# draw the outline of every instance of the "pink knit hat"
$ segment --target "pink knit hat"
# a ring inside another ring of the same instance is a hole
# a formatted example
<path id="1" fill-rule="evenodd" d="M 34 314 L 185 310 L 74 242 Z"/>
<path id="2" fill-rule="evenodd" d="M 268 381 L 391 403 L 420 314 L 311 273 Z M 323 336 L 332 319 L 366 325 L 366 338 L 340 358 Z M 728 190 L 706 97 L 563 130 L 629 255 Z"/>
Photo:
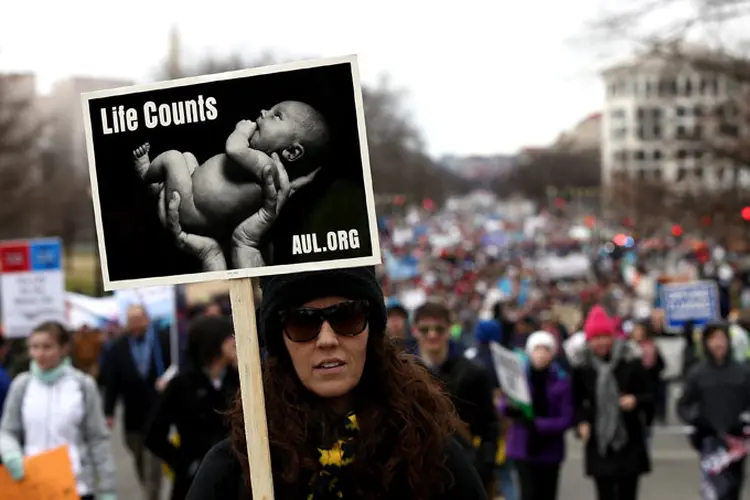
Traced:
<path id="1" fill-rule="evenodd" d="M 583 330 L 584 330 L 587 342 L 588 341 L 595 337 L 603 335 L 609 335 L 611 336 L 615 334 L 615 323 L 601 306 L 595 305 L 590 311 L 586 319 Z"/>

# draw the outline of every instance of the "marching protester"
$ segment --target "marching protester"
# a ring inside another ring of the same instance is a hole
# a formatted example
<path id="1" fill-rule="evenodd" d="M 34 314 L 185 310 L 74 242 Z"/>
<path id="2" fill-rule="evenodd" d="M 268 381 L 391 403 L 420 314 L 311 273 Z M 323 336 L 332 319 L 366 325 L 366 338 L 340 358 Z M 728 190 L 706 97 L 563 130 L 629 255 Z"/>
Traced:
<path id="1" fill-rule="evenodd" d="M 704 356 L 689 372 L 686 378 L 682 395 L 678 403 L 678 414 L 683 421 L 694 428 L 690 441 L 703 459 L 722 448 L 730 449 L 739 444 L 744 448 L 744 442 L 740 441 L 746 434 L 743 429 L 747 424 L 747 413 L 750 409 L 750 374 L 732 355 L 732 347 L 727 325 L 722 323 L 711 323 L 704 328 L 702 339 Z M 703 470 L 702 485 L 704 495 L 719 500 L 739 500 L 742 495 L 745 472 L 744 452 L 717 475 Z M 706 494 L 707 489 L 712 490 L 712 494 Z"/>
<path id="2" fill-rule="evenodd" d="M 203 316 L 193 321 L 188 332 L 188 352 L 189 364 L 187 370 L 175 376 L 168 384 L 157 404 L 146 435 L 146 447 L 175 472 L 171 500 L 184 500 L 200 463 L 211 447 L 225 438 L 229 432 L 225 416 L 239 386 L 239 378 L 235 367 L 237 360 L 231 319 L 227 317 Z M 172 426 L 176 428 L 179 438 L 179 446 L 175 446 L 169 439 Z"/>
<path id="3" fill-rule="evenodd" d="M 573 369 L 573 388 L 577 433 L 585 444 L 585 474 L 594 479 L 598 500 L 637 500 L 639 477 L 651 471 L 650 459 L 646 444 L 646 431 L 642 409 L 651 404 L 652 396 L 647 374 L 639 357 L 639 353 L 629 342 L 616 336 L 614 322 L 602 307 L 597 305 L 591 309 L 584 325 L 584 330 L 587 343 L 584 349 L 576 352 L 571 362 Z"/>
<path id="4" fill-rule="evenodd" d="M 156 330 L 143 306 L 133 305 L 127 309 L 125 333 L 117 339 L 108 352 L 105 362 L 107 366 L 104 397 L 104 410 L 109 428 L 113 426 L 116 403 L 122 399 L 124 414 L 124 428 L 126 444 L 133 456 L 138 477 L 147 493 L 147 500 L 158 500 L 161 494 L 162 466 L 160 462 L 145 446 L 145 430 L 148 419 L 158 399 L 158 395 L 166 386 L 167 381 L 162 377 L 170 363 L 169 338 Z"/>
<path id="5" fill-rule="evenodd" d="M 512 418 L 513 422 L 507 440 L 507 454 L 514 462 L 520 484 L 521 500 L 555 500 L 558 495 L 558 488 L 561 465 L 565 458 L 565 433 L 573 424 L 573 402 L 571 382 L 568 375 L 554 360 L 558 347 L 558 342 L 553 335 L 545 331 L 537 331 L 529 337 L 526 347 L 528 382 L 532 404 L 532 414 L 526 414 L 511 401 L 505 397 L 501 400 L 500 411 L 505 415 Z"/>
<path id="6" fill-rule="evenodd" d="M 449 400 L 421 366 L 387 340 L 385 302 L 372 268 L 354 268 L 277 276 L 263 279 L 263 293 L 259 329 L 269 353 L 263 367 L 275 496 L 279 498 L 344 499 L 483 500 L 487 498 L 477 474 L 465 452 L 454 437 L 462 426 Z M 188 495 L 188 500 L 251 498 L 242 405 L 238 397 L 231 421 L 231 439 L 216 445 L 204 459 Z"/>
<path id="7" fill-rule="evenodd" d="M 49 322 L 37 326 L 28 338 L 29 353 L 31 360 L 30 371 L 18 375 L 11 384 L 0 424 L 0 454 L 3 464 L 16 482 L 25 478 L 24 457 L 33 456 L 63 446 L 67 446 L 76 481 L 77 491 L 82 500 L 114 500 L 116 496 L 116 470 L 110 444 L 110 436 L 101 407 L 101 400 L 96 382 L 91 376 L 73 368 L 68 356 L 71 341 L 69 332 L 59 323 Z"/>
<path id="8" fill-rule="evenodd" d="M 494 473 L 497 451 L 497 445 L 500 432 L 498 418 L 493 402 L 493 386 L 492 381 L 486 370 L 468 360 L 464 355 L 463 350 L 451 349 L 451 339 L 449 333 L 451 312 L 445 304 L 438 302 L 427 302 L 415 310 L 414 317 L 414 330 L 420 358 L 428 368 L 441 382 L 452 399 L 461 420 L 468 425 L 476 448 L 473 452 L 475 465 L 487 488 L 489 494 L 495 481 Z"/>

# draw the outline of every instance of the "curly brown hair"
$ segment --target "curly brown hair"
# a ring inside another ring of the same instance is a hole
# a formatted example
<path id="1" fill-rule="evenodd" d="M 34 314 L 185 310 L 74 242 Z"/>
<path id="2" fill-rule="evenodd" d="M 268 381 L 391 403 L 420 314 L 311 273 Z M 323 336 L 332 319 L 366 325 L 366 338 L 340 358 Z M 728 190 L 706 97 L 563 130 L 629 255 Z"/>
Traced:
<path id="1" fill-rule="evenodd" d="M 355 391 L 355 408 L 360 431 L 355 447 L 356 460 L 348 469 L 356 498 L 381 499 L 397 491 L 414 500 L 428 500 L 445 491 L 454 478 L 446 465 L 446 448 L 452 436 L 468 437 L 468 430 L 458 418 L 451 400 L 426 369 L 415 361 L 414 357 L 401 351 L 382 335 L 371 335 L 368 341 L 366 362 L 362 377 Z M 296 498 L 305 494 L 310 480 L 319 469 L 316 450 L 321 433 L 335 419 L 316 403 L 316 397 L 303 386 L 297 377 L 287 350 L 282 348 L 279 354 L 266 359 L 263 370 L 266 406 L 275 490 L 277 498 Z M 229 416 L 233 449 L 242 464 L 246 486 L 249 492 L 249 468 L 241 400 L 238 396 Z"/>

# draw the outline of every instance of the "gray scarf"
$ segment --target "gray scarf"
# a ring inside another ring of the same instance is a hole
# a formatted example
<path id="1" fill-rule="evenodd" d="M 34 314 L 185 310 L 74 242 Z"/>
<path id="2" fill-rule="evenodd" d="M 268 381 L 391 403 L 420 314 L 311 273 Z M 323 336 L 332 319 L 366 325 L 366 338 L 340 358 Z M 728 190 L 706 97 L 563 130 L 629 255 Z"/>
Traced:
<path id="1" fill-rule="evenodd" d="M 627 442 L 628 436 L 619 405 L 620 391 L 613 371 L 622 358 L 626 343 L 617 339 L 613 346 L 609 363 L 590 353 L 591 364 L 597 374 L 596 381 L 596 398 L 597 402 L 595 427 L 599 456 L 605 456 L 609 446 L 615 451 L 621 450 Z"/>

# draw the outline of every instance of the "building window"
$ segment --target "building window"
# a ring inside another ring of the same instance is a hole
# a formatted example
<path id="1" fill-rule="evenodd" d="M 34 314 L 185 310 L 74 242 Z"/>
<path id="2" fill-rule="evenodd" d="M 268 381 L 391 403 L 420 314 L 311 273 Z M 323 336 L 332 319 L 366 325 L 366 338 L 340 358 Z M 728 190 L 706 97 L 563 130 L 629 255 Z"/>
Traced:
<path id="1" fill-rule="evenodd" d="M 626 151 L 615 151 L 613 156 L 614 156 L 615 163 L 616 162 L 625 162 L 627 159 L 627 155 Z"/>
<path id="2" fill-rule="evenodd" d="M 694 108 L 693 112 L 696 117 L 700 117 L 704 116 L 704 110 L 702 106 L 700 105 L 696 105 Z"/>
<path id="3" fill-rule="evenodd" d="M 657 149 L 653 151 L 653 159 L 656 160 L 661 160 L 662 158 L 662 151 Z"/>
<path id="4" fill-rule="evenodd" d="M 643 161 L 645 158 L 645 154 L 643 150 L 636 150 L 634 153 L 634 159 L 638 161 Z"/>
<path id="5" fill-rule="evenodd" d="M 644 169 L 639 169 L 638 172 L 638 179 L 642 181 L 646 180 L 647 176 L 647 171 Z"/>
<path id="6" fill-rule="evenodd" d="M 684 180 L 686 178 L 687 174 L 687 170 L 684 168 L 680 167 L 679 169 L 678 167 L 677 173 L 676 182 L 680 182 Z"/>
<path id="7" fill-rule="evenodd" d="M 700 140 L 702 137 L 703 133 L 703 129 L 702 125 L 694 125 L 693 130 L 693 136 L 692 138 L 696 140 Z"/>
<path id="8" fill-rule="evenodd" d="M 654 93 L 654 86 L 652 82 L 651 81 L 647 81 L 645 85 L 645 93 L 646 97 L 651 97 Z"/>
<path id="9" fill-rule="evenodd" d="M 653 177 L 655 181 L 661 181 L 662 177 L 662 173 L 661 169 L 655 169 L 653 172 Z"/>
<path id="10" fill-rule="evenodd" d="M 683 139 L 687 138 L 688 133 L 687 135 L 686 127 L 682 125 L 678 125 L 676 128 L 676 138 L 679 139 Z"/>
<path id="11" fill-rule="evenodd" d="M 612 138 L 615 139 L 625 139 L 627 135 L 627 129 L 623 127 L 619 127 L 621 128 L 617 128 L 612 131 Z"/>
<path id="12" fill-rule="evenodd" d="M 700 159 L 703 158 L 704 152 L 701 150 L 695 150 L 693 153 L 693 157 L 696 159 Z"/>
<path id="13" fill-rule="evenodd" d="M 656 139 L 660 139 L 662 135 L 662 131 L 660 126 L 658 125 L 654 125 L 653 130 L 653 138 Z"/>
<path id="14" fill-rule="evenodd" d="M 618 119 L 620 120 L 625 118 L 626 117 L 626 113 L 624 109 L 615 109 L 610 112 L 611 119 Z"/>
<path id="15" fill-rule="evenodd" d="M 686 108 L 682 106 L 678 106 L 675 111 L 676 111 L 676 116 L 681 117 L 686 116 Z"/>
<path id="16" fill-rule="evenodd" d="M 687 158 L 687 151 L 683 149 L 681 149 L 677 151 L 676 156 L 679 159 L 683 159 Z"/>
<path id="17" fill-rule="evenodd" d="M 701 180 L 703 177 L 704 173 L 704 169 L 701 167 L 696 167 L 694 171 L 694 174 L 695 178 Z"/>
<path id="18" fill-rule="evenodd" d="M 687 78 L 685 81 L 684 90 L 684 94 L 687 98 L 692 96 L 693 87 L 691 78 Z"/>
<path id="19" fill-rule="evenodd" d="M 739 137 L 739 127 L 736 125 L 725 123 L 721 123 L 719 126 L 719 130 L 720 134 L 729 137 L 735 138 Z"/>
<path id="20" fill-rule="evenodd" d="M 677 88 L 676 81 L 673 79 L 661 79 L 658 84 L 658 92 L 659 96 L 674 96 L 678 93 L 676 92 Z"/>

